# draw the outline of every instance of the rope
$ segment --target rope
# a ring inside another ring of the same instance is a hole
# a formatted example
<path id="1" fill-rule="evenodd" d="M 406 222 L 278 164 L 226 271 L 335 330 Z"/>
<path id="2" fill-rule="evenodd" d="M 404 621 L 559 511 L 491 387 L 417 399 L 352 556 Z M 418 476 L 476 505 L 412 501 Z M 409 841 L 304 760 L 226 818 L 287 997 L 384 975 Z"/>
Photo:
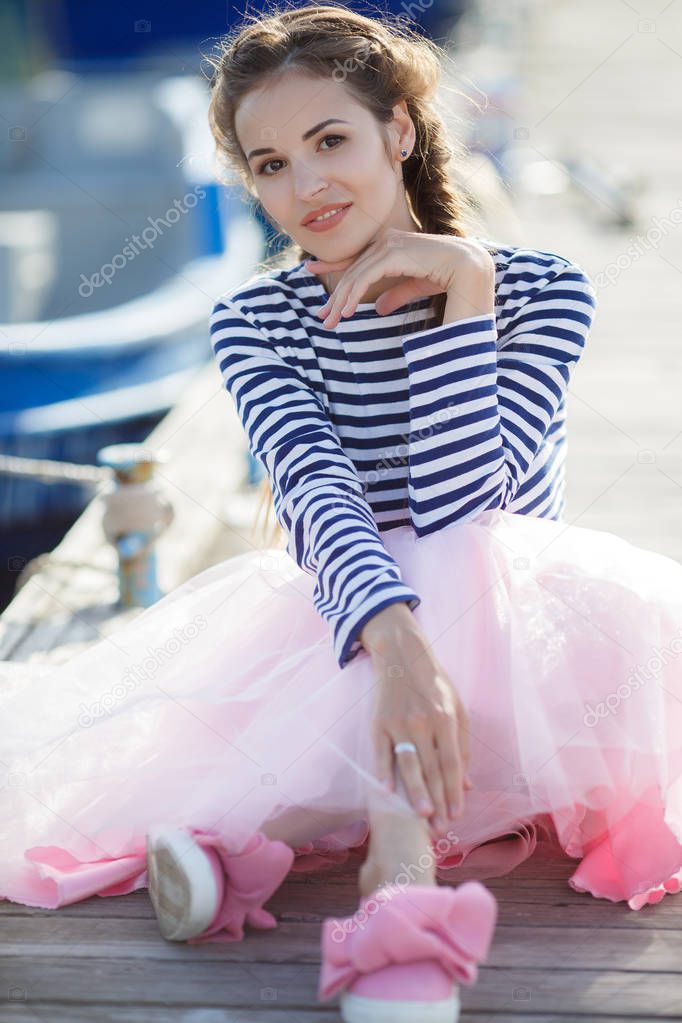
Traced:
<path id="1" fill-rule="evenodd" d="M 174 518 L 172 504 L 153 483 L 146 481 L 142 483 L 128 483 L 113 490 L 105 496 L 102 525 L 107 540 L 116 546 L 120 539 L 135 533 L 146 534 L 145 546 L 136 556 L 146 558 L 154 542 Z M 115 472 L 110 468 L 0 454 L 0 473 L 37 479 L 50 483 L 67 481 L 76 483 L 101 484 L 115 479 Z M 15 585 L 15 594 L 21 590 L 32 576 L 53 568 L 79 569 L 86 568 L 111 574 L 110 569 L 102 569 L 87 562 L 57 558 L 51 552 L 38 555 L 26 564 L 18 575 Z M 121 558 L 121 548 L 119 543 L 119 558 Z"/>
<path id="2" fill-rule="evenodd" d="M 90 562 L 61 559 L 56 558 L 52 552 L 46 552 L 31 559 L 21 570 L 15 582 L 15 596 L 22 589 L 33 575 L 55 568 L 84 568 L 106 574 L 110 577 L 115 574 L 115 570 L 94 565 Z"/>
<path id="3" fill-rule="evenodd" d="M 34 478 L 46 483 L 69 482 L 87 484 L 98 484 L 110 481 L 114 478 L 113 470 L 108 467 L 102 467 L 44 459 L 34 459 L 23 457 L 0 454 L 0 474 L 29 478 Z"/>

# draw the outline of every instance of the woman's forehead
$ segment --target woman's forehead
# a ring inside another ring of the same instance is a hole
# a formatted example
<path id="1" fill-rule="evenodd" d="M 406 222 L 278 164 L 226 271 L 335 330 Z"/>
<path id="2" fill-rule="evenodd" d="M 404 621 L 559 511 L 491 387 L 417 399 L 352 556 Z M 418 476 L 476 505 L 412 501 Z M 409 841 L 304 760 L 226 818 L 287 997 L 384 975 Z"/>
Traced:
<path id="1" fill-rule="evenodd" d="M 351 122 L 357 121 L 361 114 L 361 109 L 340 82 L 290 73 L 286 76 L 267 83 L 248 93 L 239 104 L 235 117 L 235 124 L 239 133 L 247 144 L 259 142 L 264 126 L 276 131 L 282 140 L 286 137 L 297 141 L 314 126 L 329 119 L 338 118 Z"/>

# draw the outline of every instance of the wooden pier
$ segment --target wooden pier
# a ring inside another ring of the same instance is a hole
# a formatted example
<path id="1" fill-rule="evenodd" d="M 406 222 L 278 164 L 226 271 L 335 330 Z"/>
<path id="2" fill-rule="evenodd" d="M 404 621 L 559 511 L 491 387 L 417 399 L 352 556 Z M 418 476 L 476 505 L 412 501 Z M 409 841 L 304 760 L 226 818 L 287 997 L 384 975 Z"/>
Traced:
<path id="1" fill-rule="evenodd" d="M 250 931 L 241 942 L 191 946 L 162 939 L 147 895 L 143 892 L 105 899 L 96 897 L 51 913 L 17 906 L 3 910 L 2 988 L 18 993 L 2 1005 L 2 1023 L 271 1023 L 330 1023 L 340 1019 L 337 1008 L 316 1004 L 320 924 L 325 916 L 350 914 L 357 906 L 356 874 L 359 861 L 354 855 L 347 864 L 315 877 L 287 879 L 267 905 L 279 921 L 275 931 Z M 511 1023 L 573 1023 L 606 1019 L 639 1023 L 655 1019 L 679 1019 L 682 1013 L 680 905 L 675 896 L 668 896 L 659 904 L 635 913 L 620 905 L 574 893 L 565 882 L 575 862 L 536 855 L 505 878 L 485 882 L 499 901 L 499 920 L 488 962 L 480 969 L 478 982 L 472 988 L 461 987 L 462 1020 L 498 1020 Z"/>
<path id="2" fill-rule="evenodd" d="M 626 232 L 612 227 L 608 200 L 584 197 L 518 199 L 523 236 L 500 239 L 560 253 L 577 260 L 593 277 L 621 261 L 615 283 L 598 288 L 599 311 L 588 347 L 569 390 L 568 523 L 615 532 L 634 543 L 682 561 L 682 424 L 679 407 L 682 349 L 679 332 L 682 261 L 682 229 L 669 214 L 682 205 L 679 183 L 679 125 L 682 121 L 682 6 L 578 1 L 571 4 L 535 5 L 520 59 L 525 79 L 519 138 L 541 159 L 574 150 L 627 165 L 647 180 L 640 204 L 640 226 Z M 279 922 L 276 931 L 249 931 L 242 942 L 196 946 L 166 942 L 160 935 L 147 893 L 91 899 L 52 912 L 0 902 L 0 1021 L 10 1023 L 326 1023 L 339 1019 L 337 1006 L 316 1003 L 320 924 L 325 915 L 348 915 L 357 907 L 357 852 L 346 863 L 323 874 L 291 877 L 267 904 Z M 566 883 L 577 862 L 541 849 L 507 877 L 485 882 L 499 900 L 499 920 L 490 954 L 474 987 L 461 987 L 462 1020 L 510 1023 L 682 1020 L 682 893 L 640 910 L 574 892 Z M 246 548 L 250 509 L 226 490 L 207 494 L 195 445 L 210 453 L 212 479 L 236 479 L 240 469 L 216 460 L 236 458 L 238 424 L 223 393 L 216 367 L 210 367 L 187 399 L 157 430 L 174 455 L 161 473 L 178 515 L 158 546 L 163 587 L 168 589 L 207 565 Z M 50 567 L 30 578 L 2 620 L 0 658 L 22 660 L 43 655 L 59 661 L 83 644 L 119 627 L 129 614 L 113 616 L 115 556 L 102 542 L 96 501 L 55 553 L 55 560 L 86 562 L 91 568 Z M 636 235 L 642 235 L 639 255 L 624 256 Z M 654 243 L 654 218 L 665 224 L 662 238 Z"/>

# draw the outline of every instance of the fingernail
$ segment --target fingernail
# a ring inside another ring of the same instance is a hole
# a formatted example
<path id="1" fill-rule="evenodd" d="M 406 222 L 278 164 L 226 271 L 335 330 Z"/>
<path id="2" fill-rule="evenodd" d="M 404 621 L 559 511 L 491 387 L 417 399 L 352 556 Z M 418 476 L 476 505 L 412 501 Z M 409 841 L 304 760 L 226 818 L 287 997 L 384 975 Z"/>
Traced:
<path id="1" fill-rule="evenodd" d="M 449 811 L 451 818 L 453 818 L 457 816 L 459 812 L 458 808 L 455 804 L 451 803 L 450 805 L 449 803 Z"/>
<path id="2" fill-rule="evenodd" d="M 420 800 L 419 807 L 420 811 L 424 811 L 429 813 L 433 813 L 434 808 L 429 801 L 425 800 Z"/>

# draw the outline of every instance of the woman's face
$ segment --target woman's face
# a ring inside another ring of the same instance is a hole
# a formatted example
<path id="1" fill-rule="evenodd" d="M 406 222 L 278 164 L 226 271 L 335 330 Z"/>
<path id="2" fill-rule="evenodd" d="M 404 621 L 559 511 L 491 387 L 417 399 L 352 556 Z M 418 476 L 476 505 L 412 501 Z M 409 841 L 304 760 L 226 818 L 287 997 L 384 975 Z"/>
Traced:
<path id="1" fill-rule="evenodd" d="M 316 78 L 291 70 L 278 80 L 248 94 L 242 100 L 235 116 L 236 133 L 251 170 L 255 192 L 266 212 L 292 240 L 319 259 L 335 261 L 359 256 L 380 230 L 389 226 L 408 231 L 420 230 L 408 206 L 403 184 L 400 149 L 413 153 L 415 132 L 404 101 L 394 107 L 394 119 L 387 126 L 393 162 L 388 160 L 379 127 L 373 115 L 353 98 L 340 80 Z M 351 203 L 345 215 L 326 231 L 316 232 L 302 222 L 306 216 L 324 207 Z M 333 121 L 320 128 L 322 122 Z"/>

